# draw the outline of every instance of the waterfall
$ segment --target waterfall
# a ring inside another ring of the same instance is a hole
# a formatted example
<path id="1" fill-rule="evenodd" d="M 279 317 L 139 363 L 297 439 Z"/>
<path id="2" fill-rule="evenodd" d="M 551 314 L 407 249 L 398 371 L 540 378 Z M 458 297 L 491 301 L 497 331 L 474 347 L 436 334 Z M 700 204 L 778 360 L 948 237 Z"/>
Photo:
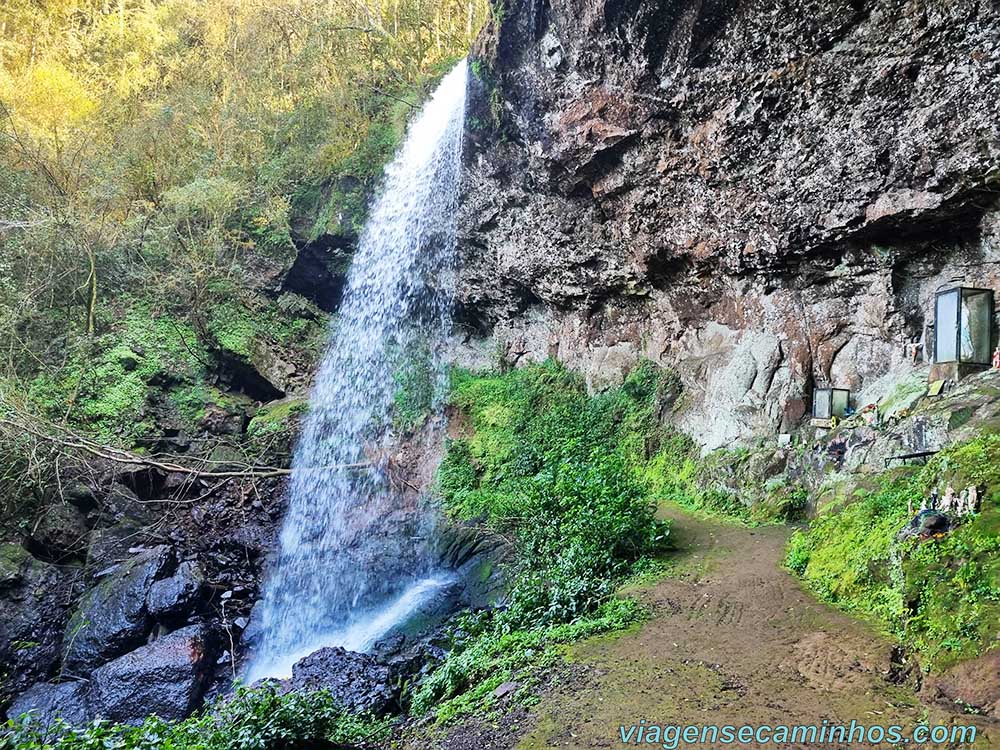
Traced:
<path id="1" fill-rule="evenodd" d="M 457 205 L 467 79 L 465 60 L 449 73 L 409 127 L 402 147 L 385 171 L 382 189 L 372 208 L 350 268 L 346 292 L 310 400 L 310 406 L 293 459 L 288 508 L 280 537 L 280 549 L 264 587 L 259 638 L 246 680 L 288 676 L 297 659 L 327 645 L 363 650 L 451 580 L 446 573 L 436 569 L 425 542 L 427 534 L 418 508 L 406 503 L 388 476 L 389 428 L 399 372 L 418 358 L 438 394 L 444 381 L 437 351 L 449 329 Z"/>

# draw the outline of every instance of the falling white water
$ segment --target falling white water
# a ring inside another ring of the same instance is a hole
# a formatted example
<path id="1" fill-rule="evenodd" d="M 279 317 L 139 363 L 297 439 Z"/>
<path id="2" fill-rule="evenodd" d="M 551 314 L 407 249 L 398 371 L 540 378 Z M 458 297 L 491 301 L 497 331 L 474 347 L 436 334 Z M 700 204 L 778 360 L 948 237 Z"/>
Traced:
<path id="1" fill-rule="evenodd" d="M 464 59 L 443 81 L 411 125 L 401 149 L 386 170 L 381 193 L 373 205 L 349 273 L 347 289 L 311 398 L 309 412 L 294 457 L 288 509 L 280 538 L 280 550 L 265 586 L 260 639 L 246 680 L 288 676 L 292 662 L 320 648 L 339 645 L 352 650 L 364 650 L 450 582 L 429 560 L 418 508 L 407 505 L 388 477 L 386 436 L 400 369 L 415 356 L 430 359 L 428 371 L 441 374 L 436 351 L 450 327 L 450 304 L 455 242 L 455 226 L 467 79 Z"/>

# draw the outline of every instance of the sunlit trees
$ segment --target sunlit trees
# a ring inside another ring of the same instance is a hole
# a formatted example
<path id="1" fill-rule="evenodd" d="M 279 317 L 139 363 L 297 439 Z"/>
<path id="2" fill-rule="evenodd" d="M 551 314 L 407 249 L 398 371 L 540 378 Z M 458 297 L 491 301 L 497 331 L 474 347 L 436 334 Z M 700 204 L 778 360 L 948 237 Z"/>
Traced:
<path id="1" fill-rule="evenodd" d="M 6 0 L 0 8 L 0 297 L 5 340 L 29 349 L 8 353 L 7 360 L 31 371 L 34 358 L 44 361 L 52 327 L 88 334 L 100 328 L 103 301 L 158 273 L 157 287 L 184 300 L 196 285 L 222 272 L 230 276 L 248 255 L 287 252 L 290 243 L 288 222 L 298 203 L 321 186 L 349 174 L 367 191 L 395 146 L 407 116 L 418 103 L 428 82 L 464 53 L 486 14 L 483 0 Z"/>

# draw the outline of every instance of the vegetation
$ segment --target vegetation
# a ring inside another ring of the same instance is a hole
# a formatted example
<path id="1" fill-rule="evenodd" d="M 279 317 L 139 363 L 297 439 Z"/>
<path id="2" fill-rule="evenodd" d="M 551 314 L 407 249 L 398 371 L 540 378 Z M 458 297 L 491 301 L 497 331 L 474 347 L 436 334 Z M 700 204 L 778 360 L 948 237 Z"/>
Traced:
<path id="1" fill-rule="evenodd" d="M 152 716 L 139 726 L 120 725 L 98 720 L 83 728 L 75 729 L 61 722 L 52 727 L 45 728 L 29 714 L 6 723 L 4 737 L 0 738 L 0 747 L 16 750 L 149 750 L 164 748 L 175 750 L 321 750 L 325 748 L 377 748 L 389 734 L 388 722 L 345 714 L 337 707 L 327 692 L 299 692 L 282 695 L 270 687 L 253 689 L 239 688 L 234 697 L 184 721 L 171 723 Z"/>
<path id="2" fill-rule="evenodd" d="M 255 400 L 275 399 L 283 389 L 226 376 L 264 371 L 278 360 L 308 372 L 326 337 L 326 314 L 297 294 L 276 288 L 275 280 L 293 261 L 298 243 L 329 233 L 356 233 L 382 169 L 399 142 L 407 120 L 438 77 L 465 53 L 488 11 L 482 0 L 408 0 L 382 5 L 343 0 L 279 0 L 258 4 L 239 0 L 65 0 L 55 3 L 13 0 L 0 7 L 0 342 L 0 409 L 17 408 L 109 443 L 130 448 L 169 429 L 195 433 L 209 406 L 223 406 L 231 391 L 245 390 Z M 3 499 L 26 495 L 24 472 L 24 445 L 16 431 L 0 430 Z"/>
<path id="3" fill-rule="evenodd" d="M 873 487 L 858 489 L 854 495 L 829 503 L 805 531 L 796 533 L 789 544 L 787 563 L 819 597 L 847 611 L 874 621 L 922 657 L 925 668 L 937 669 L 983 652 L 995 644 L 1000 618 L 1000 446 L 1000 435 L 987 435 L 940 452 L 925 468 L 888 471 Z M 948 484 L 958 489 L 974 484 L 986 489 L 979 512 L 942 539 L 896 542 L 896 533 L 908 523 L 907 502 L 916 505 L 936 487 L 942 492 Z"/>
<path id="4" fill-rule="evenodd" d="M 668 524 L 656 518 L 657 497 L 646 474 L 659 432 L 659 411 L 669 376 L 648 362 L 637 368 L 620 388 L 590 398 L 580 377 L 552 362 L 504 373 L 454 373 L 452 402 L 470 416 L 473 433 L 450 444 L 439 473 L 439 487 L 446 509 L 458 519 L 481 521 L 510 541 L 515 555 L 505 570 L 510 583 L 505 607 L 465 619 L 447 661 L 420 686 L 412 701 L 417 714 L 439 704 L 435 712 L 441 722 L 490 703 L 493 689 L 524 667 L 552 659 L 558 644 L 592 633 L 621 628 L 639 617 L 642 610 L 632 601 L 614 599 L 615 590 L 640 562 L 661 553 L 667 545 Z"/>

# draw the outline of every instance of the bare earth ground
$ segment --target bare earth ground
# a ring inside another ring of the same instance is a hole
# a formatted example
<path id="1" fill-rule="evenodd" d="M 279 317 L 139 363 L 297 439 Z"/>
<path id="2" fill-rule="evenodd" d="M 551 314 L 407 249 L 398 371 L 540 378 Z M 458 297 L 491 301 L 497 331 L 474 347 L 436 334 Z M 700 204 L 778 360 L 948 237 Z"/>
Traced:
<path id="1" fill-rule="evenodd" d="M 803 724 L 820 723 L 900 724 L 908 728 L 920 721 L 945 724 L 975 722 L 979 728 L 976 749 L 1000 746 L 1000 727 L 991 721 L 921 704 L 914 692 L 916 675 L 899 675 L 906 670 L 892 663 L 892 644 L 871 628 L 813 599 L 781 565 L 788 527 L 747 528 L 699 517 L 672 507 L 664 513 L 673 520 L 677 567 L 668 577 L 636 592 L 653 610 L 653 617 L 635 632 L 613 638 L 595 638 L 576 645 L 569 651 L 569 664 L 550 674 L 537 706 L 517 708 L 492 722 L 476 721 L 411 739 L 410 747 L 468 750 L 566 748 L 623 748 L 618 726 L 637 724 L 641 718 L 652 724 Z"/>

